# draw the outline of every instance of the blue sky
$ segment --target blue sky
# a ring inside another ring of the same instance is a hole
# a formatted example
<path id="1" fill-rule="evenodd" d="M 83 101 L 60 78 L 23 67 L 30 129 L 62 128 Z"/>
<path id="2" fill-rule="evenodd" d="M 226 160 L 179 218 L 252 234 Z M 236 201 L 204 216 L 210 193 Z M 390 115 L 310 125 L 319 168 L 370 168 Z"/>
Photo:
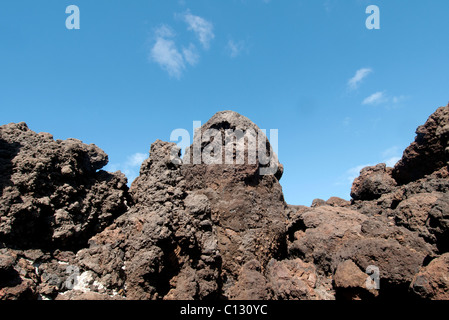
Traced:
<path id="1" fill-rule="evenodd" d="M 217 111 L 234 110 L 248 117 L 262 129 L 279 129 L 279 158 L 286 168 L 281 182 L 287 203 L 310 205 L 313 199 L 337 196 L 348 199 L 352 180 L 363 166 L 386 162 L 392 165 L 413 140 L 415 131 L 437 107 L 446 105 L 449 100 L 449 25 L 447 21 L 449 2 L 445 0 L 414 1 L 398 0 L 381 1 L 347 0 L 192 0 L 174 1 L 74 0 L 44 0 L 40 1 L 6 0 L 0 5 L 0 124 L 25 121 L 32 130 L 50 132 L 58 139 L 75 138 L 98 145 L 109 155 L 108 170 L 123 170 L 131 179 L 138 174 L 140 163 L 147 156 L 151 143 L 158 139 L 169 141 L 172 130 L 179 128 L 191 129 L 193 120 L 205 122 Z M 80 30 L 66 29 L 66 6 L 74 4 L 80 8 Z M 365 8 L 376 4 L 380 9 L 380 30 L 367 30 Z"/>

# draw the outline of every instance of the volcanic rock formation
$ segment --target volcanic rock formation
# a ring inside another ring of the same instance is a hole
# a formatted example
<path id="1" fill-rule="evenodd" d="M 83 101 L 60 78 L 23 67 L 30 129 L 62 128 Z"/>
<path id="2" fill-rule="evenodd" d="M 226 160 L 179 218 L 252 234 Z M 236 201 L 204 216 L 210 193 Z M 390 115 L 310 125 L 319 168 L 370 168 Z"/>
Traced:
<path id="1" fill-rule="evenodd" d="M 326 201 L 317 198 L 310 207 L 286 205 L 280 183 L 283 167 L 264 133 L 248 119 L 232 111 L 219 112 L 196 131 L 193 143 L 180 158 L 181 150 L 174 144 L 158 140 L 151 145 L 149 157 L 141 166 L 140 175 L 128 189 L 125 176 L 121 172 L 109 173 L 101 170 L 108 162 L 106 154 L 96 146 L 73 139 L 55 141 L 49 133 L 33 133 L 24 123 L 4 125 L 0 129 L 0 299 L 295 299 L 366 299 L 403 298 L 448 299 L 449 205 L 449 178 L 447 153 L 449 136 L 449 106 L 438 109 L 417 132 L 417 137 L 394 168 L 387 168 L 385 164 L 364 168 L 354 182 L 350 201 L 333 197 Z"/>

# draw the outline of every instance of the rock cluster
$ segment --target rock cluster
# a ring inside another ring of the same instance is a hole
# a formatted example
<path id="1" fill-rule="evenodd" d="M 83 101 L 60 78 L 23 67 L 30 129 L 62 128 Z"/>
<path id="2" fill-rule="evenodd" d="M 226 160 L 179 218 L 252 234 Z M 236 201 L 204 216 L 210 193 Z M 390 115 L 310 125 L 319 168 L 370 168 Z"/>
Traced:
<path id="1" fill-rule="evenodd" d="M 50 134 L 32 132 L 24 123 L 4 125 L 0 130 L 0 299 L 247 299 L 281 299 L 304 300 L 412 298 L 449 299 L 449 173 L 448 168 L 449 110 L 448 106 L 438 109 L 417 132 L 417 137 L 394 168 L 381 164 L 363 169 L 352 185 L 351 202 L 333 197 L 326 201 L 317 198 L 310 207 L 286 205 L 280 184 L 283 168 L 264 133 L 248 119 L 232 111 L 218 112 L 196 132 L 193 143 L 180 159 L 181 150 L 174 144 L 158 140 L 151 145 L 149 157 L 141 166 L 140 175 L 128 189 L 125 176 L 121 172 L 109 173 L 101 170 L 108 162 L 106 154 L 98 147 L 73 139 L 55 141 Z M 208 161 L 191 161 L 198 155 L 207 155 Z"/>

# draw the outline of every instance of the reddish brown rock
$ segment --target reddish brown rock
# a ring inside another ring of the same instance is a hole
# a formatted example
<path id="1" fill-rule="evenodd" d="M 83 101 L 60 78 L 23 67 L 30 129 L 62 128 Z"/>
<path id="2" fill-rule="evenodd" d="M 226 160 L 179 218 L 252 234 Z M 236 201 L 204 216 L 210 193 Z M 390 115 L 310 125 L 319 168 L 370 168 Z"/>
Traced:
<path id="1" fill-rule="evenodd" d="M 311 206 L 286 206 L 279 181 L 284 171 L 268 140 L 251 120 L 231 111 L 219 112 L 200 128 L 182 160 L 176 144 L 158 141 L 151 145 L 150 156 L 142 165 L 139 175 L 128 192 L 123 175 L 97 171 L 107 163 L 107 156 L 94 145 L 88 146 L 75 139 L 54 141 L 49 134 L 35 134 L 23 124 L 11 124 L 0 128 L 0 291 L 0 299 L 134 299 L 198 300 L 205 299 L 339 299 L 410 298 L 412 294 L 428 299 L 447 299 L 449 235 L 449 173 L 441 153 L 449 136 L 447 107 L 437 110 L 418 131 L 418 136 L 393 171 L 383 164 L 363 169 L 353 185 L 351 202 L 333 197 L 326 201 L 317 199 Z M 367 287 L 368 272 L 378 270 L 380 289 Z M 255 155 L 254 162 L 238 163 L 239 158 L 248 161 Z M 194 163 L 186 161 L 195 158 L 195 152 L 201 156 Z M 424 158 L 434 163 L 423 165 Z M 250 146 L 264 146 L 254 150 Z"/>
<path id="2" fill-rule="evenodd" d="M 359 177 L 355 179 L 351 191 L 351 197 L 355 200 L 372 200 L 377 199 L 383 194 L 388 193 L 393 191 L 396 186 L 396 182 L 391 176 L 392 168 L 387 168 L 385 164 L 378 164 L 378 165 L 362 169 Z"/>
<path id="3" fill-rule="evenodd" d="M 95 280 L 103 286 L 109 295 L 122 291 L 126 298 L 135 300 L 150 299 L 198 299 L 211 298 L 219 294 L 220 258 L 217 249 L 217 241 L 211 229 L 210 205 L 207 197 L 199 193 L 187 192 L 180 165 L 172 163 L 171 153 L 176 144 L 157 141 L 151 146 L 150 157 L 142 164 L 140 177 L 132 184 L 131 193 L 136 204 L 125 214 L 118 219 L 107 229 L 90 240 L 90 248 L 82 250 L 77 254 L 79 263 L 83 270 L 91 271 Z"/>
<path id="4" fill-rule="evenodd" d="M 291 223 L 289 234 L 293 235 L 290 240 L 288 249 L 291 256 L 296 256 L 302 259 L 306 262 L 313 262 L 317 267 L 325 272 L 330 272 L 333 253 L 348 240 L 359 238 L 361 233 L 361 226 L 367 217 L 355 211 L 345 208 L 339 208 L 327 206 L 321 206 L 298 214 L 295 222 Z"/>
<path id="5" fill-rule="evenodd" d="M 218 248 L 222 261 L 223 282 L 224 295 L 238 280 L 241 269 L 248 261 L 258 260 L 263 269 L 270 259 L 279 256 L 285 248 L 285 235 L 286 205 L 283 198 L 282 188 L 279 182 L 283 169 L 267 138 L 255 124 L 245 117 L 231 111 L 224 111 L 216 114 L 198 130 L 194 143 L 186 152 L 194 160 L 194 152 L 198 152 L 203 155 L 214 146 L 217 159 L 223 163 L 211 165 L 204 162 L 197 164 L 183 164 L 182 169 L 187 189 L 203 193 L 210 202 L 211 216 L 213 224 L 213 232 L 218 241 Z M 244 164 L 237 164 L 238 159 L 237 146 L 244 146 Z M 246 135 L 238 136 L 233 140 L 226 135 L 230 130 L 234 132 L 240 130 Z M 210 129 L 216 129 L 217 139 L 212 141 L 208 138 L 207 134 Z M 230 153 L 231 159 L 235 164 L 226 163 L 226 152 L 232 147 L 236 151 Z M 252 153 L 255 157 L 255 163 L 250 163 L 249 158 Z"/>
<path id="6" fill-rule="evenodd" d="M 449 132 L 449 104 L 448 106 L 437 109 L 429 118 L 425 124 L 419 127 L 416 131 L 417 135 L 414 142 L 405 150 L 402 158 L 395 166 L 392 175 L 397 182 L 401 184 L 405 184 L 414 181 L 434 172 L 447 165 L 448 158 L 448 154 L 446 150 L 448 146 Z"/>
<path id="7" fill-rule="evenodd" d="M 349 207 L 351 204 L 351 202 L 341 198 L 337 197 L 330 197 L 326 202 L 326 204 L 331 206 L 338 207 Z"/>
<path id="8" fill-rule="evenodd" d="M 337 297 L 342 299 L 353 300 L 362 300 L 372 298 L 378 296 L 378 291 L 374 288 L 369 288 L 367 285 L 367 279 L 369 275 L 361 270 L 352 260 L 346 260 L 339 264 L 337 268 L 333 277 L 334 283 L 337 293 Z"/>
<path id="9" fill-rule="evenodd" d="M 420 194 L 413 195 L 399 203 L 395 211 L 395 221 L 397 225 L 403 226 L 410 230 L 418 232 L 418 234 L 429 242 L 435 243 L 436 242 L 433 236 L 428 229 L 430 221 L 429 213 L 434 206 L 441 195 L 438 193 L 418 193 Z"/>
<path id="10" fill-rule="evenodd" d="M 240 271 L 237 282 L 228 291 L 228 298 L 235 300 L 266 300 L 272 298 L 269 287 L 266 277 L 263 275 L 261 265 L 257 260 L 252 260 L 243 265 Z"/>
<path id="11" fill-rule="evenodd" d="M 326 206 L 322 206 L 298 214 L 296 223 L 292 223 L 289 232 L 292 236 L 289 243 L 289 255 L 298 257 L 306 262 L 314 264 L 320 274 L 333 275 L 342 263 L 348 260 L 352 260 L 360 270 L 365 270 L 370 266 L 377 266 L 380 270 L 380 282 L 386 288 L 379 291 L 379 295 L 386 295 L 390 292 L 400 292 L 407 295 L 407 289 L 415 274 L 419 269 L 427 255 L 432 253 L 431 249 L 423 240 L 414 233 L 404 228 L 396 226 L 392 220 L 381 217 L 369 217 L 350 209 Z M 360 296 L 368 297 L 373 296 L 357 289 L 354 293 L 348 292 L 341 296 Z"/>
<path id="12" fill-rule="evenodd" d="M 431 261 L 430 264 L 420 270 L 420 272 L 416 274 L 411 285 L 411 290 L 417 295 L 422 298 L 436 300 L 449 300 L 449 252 Z"/>
<path id="13" fill-rule="evenodd" d="M 305 263 L 299 259 L 277 261 L 273 259 L 269 263 L 267 267 L 267 278 L 270 288 L 273 293 L 273 298 L 281 300 L 327 300 L 333 298 L 332 291 L 328 283 L 324 282 L 322 278 L 317 275 L 315 266 L 309 263 Z"/>

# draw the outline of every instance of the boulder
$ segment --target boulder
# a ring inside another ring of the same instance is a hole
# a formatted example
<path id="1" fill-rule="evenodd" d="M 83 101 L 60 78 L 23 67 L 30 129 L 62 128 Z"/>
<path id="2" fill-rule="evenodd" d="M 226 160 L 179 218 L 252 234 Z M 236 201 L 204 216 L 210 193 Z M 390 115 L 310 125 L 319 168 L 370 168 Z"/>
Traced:
<path id="1" fill-rule="evenodd" d="M 428 265 L 424 267 L 416 274 L 410 287 L 412 291 L 418 296 L 422 298 L 434 300 L 449 300 L 449 253 L 445 254 L 432 260 Z"/>
<path id="2" fill-rule="evenodd" d="M 351 197 L 355 200 L 371 200 L 378 199 L 383 194 L 392 192 L 396 186 L 396 182 L 391 176 L 392 168 L 387 168 L 385 164 L 377 164 L 379 165 L 363 168 L 360 173 L 360 176 L 355 179 L 351 191 Z"/>

